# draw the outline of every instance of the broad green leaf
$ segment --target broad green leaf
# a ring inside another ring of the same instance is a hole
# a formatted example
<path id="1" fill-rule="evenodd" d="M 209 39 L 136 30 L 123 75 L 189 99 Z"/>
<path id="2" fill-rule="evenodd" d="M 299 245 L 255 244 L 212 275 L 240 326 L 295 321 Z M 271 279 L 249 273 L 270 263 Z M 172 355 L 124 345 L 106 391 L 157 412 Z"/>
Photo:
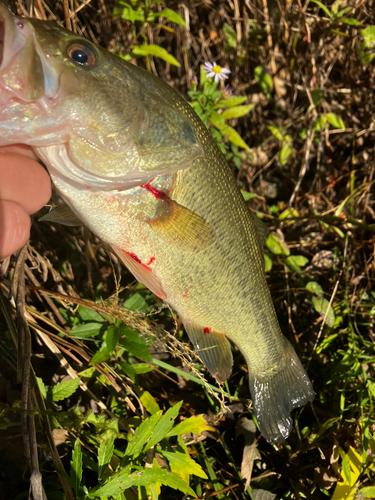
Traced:
<path id="1" fill-rule="evenodd" d="M 244 149 L 249 150 L 250 150 L 249 146 L 248 146 L 237 132 L 231 127 L 227 125 L 221 130 L 221 131 L 223 135 L 229 136 L 228 137 L 229 141 L 238 146 Z"/>
<path id="2" fill-rule="evenodd" d="M 98 451 L 98 474 L 100 480 L 103 473 L 107 466 L 110 462 L 114 452 L 114 442 L 116 437 L 115 433 L 109 430 L 104 433 L 104 436 L 100 440 L 100 445 Z"/>
<path id="3" fill-rule="evenodd" d="M 73 489 L 78 498 L 80 484 L 82 479 L 82 452 L 81 448 L 80 439 L 76 438 L 73 449 L 72 454 L 72 459 L 70 463 L 71 465 L 70 476 Z"/>
<path id="4" fill-rule="evenodd" d="M 257 197 L 257 194 L 255 193 L 250 193 L 245 191 L 241 191 L 243 197 L 245 201 L 247 201 L 256 197 Z"/>
<path id="5" fill-rule="evenodd" d="M 142 449 L 150 437 L 162 415 L 162 410 L 145 419 L 139 426 L 135 431 L 135 432 L 128 444 L 128 445 L 125 451 L 125 456 L 133 456 L 138 454 Z"/>
<path id="6" fill-rule="evenodd" d="M 375 58 L 375 49 L 374 51 L 375 43 L 375 26 L 369 26 L 362 30 L 361 30 L 360 34 L 363 39 L 363 41 L 359 43 L 358 48 L 359 57 L 363 65 L 371 61 Z"/>
<path id="7" fill-rule="evenodd" d="M 297 217 L 299 216 L 298 212 L 295 208 L 291 207 L 289 207 L 280 214 L 279 217 L 280 220 L 284 220 L 293 217 Z M 293 222 L 295 221 L 290 221 Z"/>
<path id="8" fill-rule="evenodd" d="M 368 380 L 368 388 L 373 398 L 374 397 L 375 399 L 375 383 L 373 383 Z"/>
<path id="9" fill-rule="evenodd" d="M 349 13 L 352 9 L 352 7 L 347 7 L 338 12 L 338 7 L 339 3 L 335 3 L 332 7 L 332 11 L 336 10 L 336 6 L 337 6 L 337 10 L 336 12 L 335 21 L 340 20 L 341 22 L 341 18 L 346 14 Z"/>
<path id="10" fill-rule="evenodd" d="M 331 13 L 328 9 L 323 3 L 318 0 L 310 0 L 317 5 L 324 11 L 328 18 L 332 19 L 332 15 Z"/>
<path id="11" fill-rule="evenodd" d="M 121 9 L 121 18 L 129 21 L 133 24 L 137 21 L 144 21 L 144 16 L 143 12 L 134 10 L 131 6 L 127 6 Z"/>
<path id="12" fill-rule="evenodd" d="M 250 105 L 238 106 L 234 106 L 227 109 L 222 113 L 222 118 L 225 120 L 241 117 L 247 114 L 254 108 L 254 104 L 248 104 Z"/>
<path id="13" fill-rule="evenodd" d="M 342 119 L 337 115 L 333 113 L 327 113 L 326 116 L 327 121 L 334 127 L 337 129 L 345 129 L 345 125 Z"/>
<path id="14" fill-rule="evenodd" d="M 154 482 L 154 483 L 148 485 L 146 488 L 147 493 L 149 497 L 149 500 L 158 500 L 161 493 L 161 491 L 162 483 L 158 482 Z M 162 468 L 161 467 L 158 463 L 154 457 L 152 467 L 154 470 L 158 470 Z"/>
<path id="15" fill-rule="evenodd" d="M 89 322 L 91 323 L 87 323 L 76 326 L 71 329 L 69 333 L 75 337 L 81 339 L 85 339 L 94 337 L 100 334 L 100 332 L 103 327 L 103 323 L 95 322 Z"/>
<path id="16" fill-rule="evenodd" d="M 362 495 L 362 498 L 367 499 L 374 499 L 375 497 L 375 486 L 368 486 L 370 487 L 365 487 L 360 489 L 357 494 L 359 499 L 360 497 L 361 499 L 360 495 Z"/>
<path id="17" fill-rule="evenodd" d="M 90 365 L 95 365 L 107 361 L 110 356 L 110 353 L 106 345 L 104 343 L 104 346 L 98 351 L 93 356 L 90 361 Z"/>
<path id="18" fill-rule="evenodd" d="M 348 453 L 344 456 L 342 465 L 343 465 L 342 475 L 343 481 L 337 483 L 335 490 L 332 497 L 332 500 L 336 500 L 351 499 L 353 496 L 349 496 L 359 477 L 361 472 L 363 463 L 362 456 L 357 453 L 352 447 L 349 447 Z"/>
<path id="19" fill-rule="evenodd" d="M 314 281 L 311 281 L 307 283 L 305 288 L 312 293 L 318 296 L 319 297 L 323 297 L 324 293 L 321 287 L 318 283 Z"/>
<path id="20" fill-rule="evenodd" d="M 342 469 L 344 476 L 346 480 L 350 485 L 351 482 L 351 474 L 350 463 L 350 459 L 348 455 L 345 455 L 342 461 Z"/>
<path id="21" fill-rule="evenodd" d="M 193 460 L 192 460 L 188 454 L 184 453 L 163 451 L 161 455 L 168 460 L 171 470 L 179 476 L 189 485 L 189 475 L 194 475 L 204 479 L 208 479 L 207 474 L 203 471 L 201 466 Z"/>
<path id="22" fill-rule="evenodd" d="M 278 255 L 283 255 L 288 256 L 290 253 L 290 251 L 286 244 L 279 239 L 275 233 L 271 232 L 267 235 L 266 241 L 266 245 L 267 247 L 273 254 Z"/>
<path id="23" fill-rule="evenodd" d="M 111 354 L 115 351 L 118 341 L 120 332 L 119 327 L 115 326 L 109 326 L 106 332 L 105 340 L 109 355 L 110 354 Z"/>
<path id="24" fill-rule="evenodd" d="M 225 22 L 223 25 L 222 29 L 224 36 L 225 41 L 230 48 L 235 49 L 237 45 L 237 34 L 235 30 L 227 23 Z"/>
<path id="25" fill-rule="evenodd" d="M 92 378 L 96 371 L 95 367 L 91 367 L 89 368 L 84 370 L 80 372 L 78 372 L 79 377 L 81 377 Z"/>
<path id="26" fill-rule="evenodd" d="M 157 444 L 164 438 L 165 438 L 168 433 L 172 427 L 174 423 L 176 416 L 177 416 L 182 404 L 182 401 L 179 402 L 172 407 L 168 409 L 166 413 L 161 417 L 153 431 L 150 439 L 145 446 L 144 451 L 146 451 Z"/>
<path id="27" fill-rule="evenodd" d="M 335 323 L 335 314 L 333 309 L 330 305 L 328 300 L 322 297 L 318 297 L 314 296 L 312 298 L 312 303 L 315 310 L 324 318 L 325 318 L 325 321 L 328 326 L 333 327 Z"/>
<path id="28" fill-rule="evenodd" d="M 161 11 L 157 13 L 158 16 L 163 17 L 175 23 L 183 26 L 186 27 L 186 25 L 184 21 L 178 13 L 168 8 L 166 8 Z"/>
<path id="29" fill-rule="evenodd" d="M 222 117 L 222 115 L 217 113 L 218 112 L 213 112 L 209 117 L 210 121 L 217 129 L 221 131 L 226 125 Z"/>
<path id="30" fill-rule="evenodd" d="M 143 391 L 143 392 L 139 399 L 143 405 L 149 413 L 154 414 L 160 411 L 160 408 L 158 404 L 151 394 L 147 391 Z"/>
<path id="31" fill-rule="evenodd" d="M 141 374 L 147 373 L 151 371 L 153 371 L 154 367 L 153 365 L 146 363 L 136 363 L 130 364 L 124 361 L 121 361 L 120 364 L 121 367 L 125 372 L 132 380 L 135 384 L 136 380 L 136 375 Z"/>
<path id="32" fill-rule="evenodd" d="M 271 76 L 265 68 L 261 66 L 257 66 L 254 70 L 254 76 L 256 80 L 260 86 L 263 92 L 267 98 L 270 98 L 272 89 L 273 89 L 273 81 Z"/>
<path id="33" fill-rule="evenodd" d="M 286 258 L 286 263 L 289 268 L 293 271 L 299 274 L 303 274 L 302 273 L 301 267 L 304 267 L 309 261 L 307 258 L 301 255 L 294 255 Z"/>
<path id="34" fill-rule="evenodd" d="M 260 489 L 252 489 L 252 495 L 254 500 L 273 500 L 276 498 L 276 494 L 266 490 Z"/>
<path id="35" fill-rule="evenodd" d="M 224 104 L 217 107 L 223 107 L 225 106 L 229 108 L 230 107 L 238 106 L 243 103 L 246 102 L 247 98 L 246 96 L 231 96 L 221 102 Z"/>
<path id="36" fill-rule="evenodd" d="M 231 127 L 225 123 L 221 115 L 215 113 L 211 114 L 209 118 L 211 123 L 219 130 L 223 136 L 228 136 L 229 141 L 238 146 L 244 149 L 250 149 L 237 132 Z"/>
<path id="37" fill-rule="evenodd" d="M 154 366 L 152 364 L 146 363 L 135 363 L 131 365 L 134 370 L 136 374 L 142 374 L 147 373 L 154 370 Z"/>
<path id="38" fill-rule="evenodd" d="M 322 89 L 318 88 L 317 88 L 311 91 L 311 97 L 316 108 L 321 102 L 324 96 L 324 93 Z"/>
<path id="39" fill-rule="evenodd" d="M 132 486 L 147 486 L 153 483 L 160 483 L 182 492 L 196 497 L 195 493 L 179 476 L 164 469 L 145 469 L 129 474 L 132 466 L 127 466 L 124 470 L 112 476 L 106 484 L 95 491 L 93 490 L 89 492 L 89 498 L 115 496 Z"/>
<path id="40" fill-rule="evenodd" d="M 135 293 L 124 302 L 123 307 L 124 307 L 132 311 L 150 312 L 149 311 L 149 307 L 146 301 L 143 296 L 139 293 Z"/>
<path id="41" fill-rule="evenodd" d="M 158 57 L 171 64 L 175 66 L 180 67 L 180 63 L 170 54 L 163 48 L 157 45 L 147 44 L 137 46 L 132 46 L 132 52 L 136 55 L 146 56 L 150 55 Z"/>
<path id="42" fill-rule="evenodd" d="M 318 346 L 317 349 L 317 354 L 319 354 L 331 344 L 335 339 L 341 335 L 341 333 L 340 332 L 331 335 L 324 339 L 322 341 Z"/>
<path id="43" fill-rule="evenodd" d="M 319 115 L 315 124 L 313 128 L 313 131 L 319 131 L 323 129 L 326 125 L 326 120 L 327 122 L 325 115 Z"/>
<path id="44" fill-rule="evenodd" d="M 292 144 L 288 143 L 287 143 L 282 146 L 282 147 L 279 154 L 279 161 L 282 166 L 286 165 L 287 162 L 292 153 L 293 149 Z"/>
<path id="45" fill-rule="evenodd" d="M 39 389 L 42 396 L 45 400 L 47 397 L 47 388 L 42 379 L 38 377 L 36 378 Z"/>
<path id="46" fill-rule="evenodd" d="M 352 25 L 357 26 L 361 24 L 357 19 L 351 18 L 345 18 L 347 19 L 342 19 L 341 22 L 348 25 Z"/>
<path id="47" fill-rule="evenodd" d="M 269 131 L 270 131 L 275 138 L 280 141 L 284 141 L 286 132 L 287 131 L 283 128 L 275 126 L 268 126 Z"/>
<path id="48" fill-rule="evenodd" d="M 264 256 L 265 267 L 265 271 L 266 273 L 271 271 L 273 265 L 273 261 L 272 260 L 267 254 L 263 254 Z"/>
<path id="49" fill-rule="evenodd" d="M 192 433 L 199 435 L 201 435 L 202 432 L 207 430 L 210 431 L 215 430 L 209 426 L 203 416 L 202 414 L 197 416 L 193 416 L 181 422 L 174 427 L 167 433 L 166 437 L 176 436 L 181 435 Z"/>
<path id="50" fill-rule="evenodd" d="M 59 401 L 69 397 L 76 391 L 80 384 L 80 378 L 76 378 L 57 383 L 56 385 L 52 387 L 52 397 L 53 401 Z"/>
<path id="51" fill-rule="evenodd" d="M 81 306 L 78 306 L 77 311 L 81 319 L 84 321 L 96 322 L 103 323 L 105 322 L 105 319 L 96 311 L 92 309 Z"/>
<path id="52" fill-rule="evenodd" d="M 134 355 L 138 357 L 147 361 L 151 361 L 151 356 L 144 338 L 140 336 L 140 334 L 130 328 L 131 327 L 124 326 L 119 327 L 120 331 L 120 335 L 119 342 L 126 350 L 130 352 Z"/>

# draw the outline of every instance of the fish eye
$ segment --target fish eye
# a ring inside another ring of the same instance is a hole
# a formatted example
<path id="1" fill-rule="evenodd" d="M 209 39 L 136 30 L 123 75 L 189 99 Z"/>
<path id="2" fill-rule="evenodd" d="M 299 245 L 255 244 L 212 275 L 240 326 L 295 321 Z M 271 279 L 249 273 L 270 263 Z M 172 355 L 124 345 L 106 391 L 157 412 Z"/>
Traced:
<path id="1" fill-rule="evenodd" d="M 91 48 L 80 43 L 74 43 L 68 47 L 67 52 L 68 57 L 78 64 L 82 66 L 91 67 L 95 66 L 96 62 L 96 56 L 94 52 Z"/>

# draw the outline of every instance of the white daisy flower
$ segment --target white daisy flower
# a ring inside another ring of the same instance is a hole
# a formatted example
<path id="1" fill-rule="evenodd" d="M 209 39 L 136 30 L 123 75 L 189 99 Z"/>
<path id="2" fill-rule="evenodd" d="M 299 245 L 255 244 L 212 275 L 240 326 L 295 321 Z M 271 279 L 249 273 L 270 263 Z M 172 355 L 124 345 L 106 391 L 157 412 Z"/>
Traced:
<path id="1" fill-rule="evenodd" d="M 206 71 L 208 79 L 209 78 L 213 78 L 216 83 L 220 80 L 222 80 L 226 79 L 231 72 L 230 70 L 222 67 L 216 64 L 216 62 L 215 61 L 212 65 L 210 62 L 205 62 L 204 65 L 204 70 Z"/>

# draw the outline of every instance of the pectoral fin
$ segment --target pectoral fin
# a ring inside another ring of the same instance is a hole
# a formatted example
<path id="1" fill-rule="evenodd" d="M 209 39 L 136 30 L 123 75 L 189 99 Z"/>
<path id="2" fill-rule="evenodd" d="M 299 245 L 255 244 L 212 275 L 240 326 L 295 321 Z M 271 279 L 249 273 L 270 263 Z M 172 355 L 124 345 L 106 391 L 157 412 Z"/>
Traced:
<path id="1" fill-rule="evenodd" d="M 148 222 L 151 228 L 165 239 L 169 243 L 177 246 L 182 250 L 198 253 L 211 245 L 215 242 L 215 232 L 212 226 L 201 217 L 192 211 L 169 199 L 159 199 L 155 216 L 156 217 Z"/>
<path id="2" fill-rule="evenodd" d="M 73 227 L 76 226 L 82 226 L 83 223 L 67 205 L 63 204 L 58 206 L 45 215 L 38 219 L 39 222 L 51 222 L 58 223 L 64 225 Z"/>
<path id="3" fill-rule="evenodd" d="M 228 377 L 232 371 L 233 359 L 230 344 L 225 335 L 214 331 L 209 327 L 202 327 L 191 322 L 187 321 L 183 321 L 185 327 L 189 337 L 197 352 L 197 353 L 212 375 L 219 383 L 223 383 Z"/>

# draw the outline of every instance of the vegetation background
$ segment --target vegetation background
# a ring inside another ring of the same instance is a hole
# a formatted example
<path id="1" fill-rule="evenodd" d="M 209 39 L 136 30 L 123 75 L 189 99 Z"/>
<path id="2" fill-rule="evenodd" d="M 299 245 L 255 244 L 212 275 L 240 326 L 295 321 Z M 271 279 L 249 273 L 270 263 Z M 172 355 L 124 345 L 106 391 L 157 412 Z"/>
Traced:
<path id="1" fill-rule="evenodd" d="M 214 134 L 251 209 L 265 221 L 270 231 L 265 249 L 267 276 L 283 332 L 294 345 L 308 370 L 316 392 L 315 402 L 294 412 L 294 429 L 287 442 L 274 448 L 260 436 L 250 410 L 246 364 L 234 346 L 234 372 L 222 390 L 211 380 L 191 350 L 178 318 L 110 256 L 104 244 L 83 228 L 70 228 L 34 221 L 30 246 L 18 257 L 1 261 L 0 302 L 0 499 L 27 499 L 31 485 L 33 499 L 42 499 L 41 483 L 48 499 L 116 498 L 121 499 L 274 499 L 375 499 L 374 345 L 375 293 L 375 98 L 375 3 L 371 0 L 192 0 L 188 1 L 106 0 L 17 0 L 17 13 L 56 21 L 159 76 L 189 100 Z M 214 84 L 200 67 L 207 61 L 231 70 L 228 80 Z M 32 347 L 30 381 L 17 382 L 17 365 L 28 369 L 28 342 Z M 11 282 L 18 293 L 16 301 L 10 299 Z M 27 342 L 17 341 L 17 327 Z"/>

